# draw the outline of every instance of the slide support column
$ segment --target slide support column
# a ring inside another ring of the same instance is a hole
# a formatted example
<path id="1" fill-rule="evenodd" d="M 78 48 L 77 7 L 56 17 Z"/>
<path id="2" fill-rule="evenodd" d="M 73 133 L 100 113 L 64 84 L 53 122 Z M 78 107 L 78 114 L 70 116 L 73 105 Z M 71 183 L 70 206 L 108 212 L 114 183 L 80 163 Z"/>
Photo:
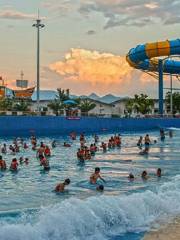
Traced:
<path id="1" fill-rule="evenodd" d="M 158 63 L 159 77 L 159 113 L 162 117 L 163 115 L 163 60 L 161 59 L 160 58 Z"/>

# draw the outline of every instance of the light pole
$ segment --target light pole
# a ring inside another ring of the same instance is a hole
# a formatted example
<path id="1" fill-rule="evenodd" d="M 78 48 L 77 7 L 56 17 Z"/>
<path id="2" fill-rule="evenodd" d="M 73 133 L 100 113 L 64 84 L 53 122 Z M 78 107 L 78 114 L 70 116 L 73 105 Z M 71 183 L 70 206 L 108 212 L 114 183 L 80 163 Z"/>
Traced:
<path id="1" fill-rule="evenodd" d="M 35 24 L 32 25 L 32 26 L 37 28 L 37 109 L 39 113 L 40 109 L 39 102 L 40 100 L 40 29 L 46 26 L 43 24 L 41 24 L 41 20 L 38 15 L 38 19 L 37 19 Z"/>

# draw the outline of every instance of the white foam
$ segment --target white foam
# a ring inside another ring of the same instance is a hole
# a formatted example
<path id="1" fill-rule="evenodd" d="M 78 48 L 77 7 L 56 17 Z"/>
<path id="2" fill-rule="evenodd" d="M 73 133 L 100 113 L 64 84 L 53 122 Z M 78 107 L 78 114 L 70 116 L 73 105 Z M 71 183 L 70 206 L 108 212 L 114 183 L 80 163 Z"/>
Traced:
<path id="1" fill-rule="evenodd" d="M 108 239 L 108 235 L 117 235 L 122 233 L 148 230 L 152 223 L 162 217 L 173 216 L 180 214 L 180 175 L 175 177 L 172 181 L 164 184 L 157 189 L 157 192 L 147 191 L 140 193 L 135 193 L 127 196 L 123 195 L 119 196 L 103 196 L 91 197 L 85 200 L 73 199 L 66 200 L 59 204 L 53 206 L 42 208 L 39 213 L 35 223 L 32 225 L 28 223 L 20 224 L 21 223 L 13 224 L 5 223 L 0 225 L 0 239 L 5 240 L 84 240 L 99 240 Z"/>

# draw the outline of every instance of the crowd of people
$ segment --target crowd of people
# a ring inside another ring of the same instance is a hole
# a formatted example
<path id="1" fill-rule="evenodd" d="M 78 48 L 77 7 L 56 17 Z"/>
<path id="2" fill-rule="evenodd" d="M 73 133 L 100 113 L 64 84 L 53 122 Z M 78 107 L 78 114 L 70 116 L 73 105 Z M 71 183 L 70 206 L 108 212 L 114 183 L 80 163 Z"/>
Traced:
<path id="1" fill-rule="evenodd" d="M 0 165 L 0 170 L 5 172 L 8 168 L 5 160 L 4 160 L 2 155 L 4 155 L 8 152 L 13 155 L 15 155 L 21 151 L 22 148 L 25 151 L 30 148 L 36 153 L 36 157 L 39 161 L 39 165 L 42 166 L 44 171 L 49 171 L 50 167 L 49 160 L 51 156 L 51 151 L 58 146 L 57 141 L 53 140 L 51 144 L 51 148 L 43 142 L 38 143 L 36 136 L 32 136 L 30 140 L 31 145 L 29 145 L 21 138 L 16 138 L 9 146 L 5 143 L 1 146 Z M 89 160 L 93 158 L 96 154 L 96 152 L 101 151 L 105 153 L 110 150 L 121 148 L 122 141 L 120 133 L 110 137 L 107 142 L 100 142 L 99 136 L 96 133 L 93 137 L 93 142 L 89 144 L 86 139 L 85 135 L 81 133 L 79 140 L 80 147 L 78 149 L 77 154 L 77 158 L 80 163 L 84 163 Z M 158 140 L 151 140 L 149 135 L 147 133 L 144 137 L 140 136 L 137 142 L 137 146 L 141 151 L 138 153 L 141 155 L 148 154 L 150 149 L 151 144 L 156 144 Z M 96 191 L 104 191 L 104 184 L 97 184 L 99 179 L 104 183 L 106 182 L 100 174 L 100 168 L 95 166 L 95 171 L 90 176 L 89 180 L 90 184 L 96 185 Z M 17 172 L 19 165 L 23 164 L 28 165 L 30 160 L 21 156 L 18 160 L 15 156 L 14 156 L 8 169 L 13 172 Z M 70 184 L 70 179 L 68 178 L 63 182 L 58 184 L 55 188 L 55 192 L 64 192 L 66 186 Z M 160 129 L 160 140 L 164 142 L 166 135 L 164 129 Z M 141 174 L 141 178 L 146 181 L 149 177 L 147 171 L 143 170 Z M 75 132 L 69 134 L 72 141 L 77 140 L 77 136 Z M 157 168 L 156 177 L 160 178 L 162 174 L 161 168 Z M 129 173 L 128 178 L 131 181 L 135 179 L 134 173 Z M 64 142 L 63 147 L 71 147 L 71 144 Z M 173 137 L 172 131 L 169 131 L 169 137 Z"/>

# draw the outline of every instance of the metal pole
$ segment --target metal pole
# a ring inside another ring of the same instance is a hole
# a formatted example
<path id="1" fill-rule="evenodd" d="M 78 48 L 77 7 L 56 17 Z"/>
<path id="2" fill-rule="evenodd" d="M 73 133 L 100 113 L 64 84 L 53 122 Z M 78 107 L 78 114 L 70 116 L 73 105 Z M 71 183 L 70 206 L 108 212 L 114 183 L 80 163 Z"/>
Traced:
<path id="1" fill-rule="evenodd" d="M 172 86 L 172 82 L 173 78 L 171 73 L 170 75 L 170 91 L 171 89 L 170 98 L 170 110 L 172 116 L 173 114 L 173 97 Z"/>
<path id="2" fill-rule="evenodd" d="M 40 109 L 40 28 L 42 28 L 46 25 L 42 24 L 41 23 L 41 19 L 39 19 L 39 13 L 38 15 L 38 19 L 36 20 L 36 24 L 32 24 L 34 25 L 32 26 L 37 28 L 37 110 L 39 113 Z"/>
<path id="3" fill-rule="evenodd" d="M 40 59 L 40 40 L 39 38 L 40 32 L 39 28 L 40 20 L 37 20 L 37 109 L 39 113 L 40 111 L 40 97 L 39 99 L 40 95 L 40 79 L 39 75 Z"/>
<path id="4" fill-rule="evenodd" d="M 159 114 L 163 116 L 163 60 L 161 59 L 160 58 L 158 63 L 159 77 Z"/>

